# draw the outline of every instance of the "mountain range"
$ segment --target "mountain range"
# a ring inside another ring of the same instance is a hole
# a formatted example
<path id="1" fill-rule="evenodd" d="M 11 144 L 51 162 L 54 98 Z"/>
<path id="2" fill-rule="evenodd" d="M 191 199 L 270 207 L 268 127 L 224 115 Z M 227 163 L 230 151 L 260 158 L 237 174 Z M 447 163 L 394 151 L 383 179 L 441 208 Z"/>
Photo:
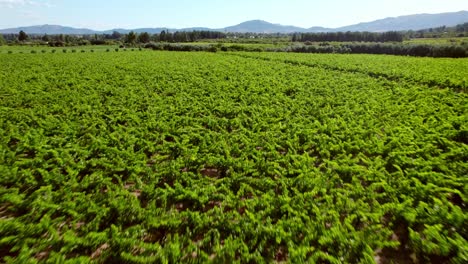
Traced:
<path id="1" fill-rule="evenodd" d="M 315 27 L 305 28 L 270 23 L 262 20 L 253 20 L 244 22 L 237 25 L 217 29 L 200 27 L 178 29 L 166 28 L 148 28 L 126 29 L 114 29 L 102 31 L 98 31 L 90 29 L 67 27 L 56 25 L 44 25 L 25 27 L 12 28 L 0 30 L 0 34 L 12 34 L 17 33 L 22 30 L 28 34 L 48 34 L 52 35 L 57 34 L 83 35 L 88 34 L 111 34 L 115 31 L 125 34 L 131 31 L 138 33 L 147 32 L 152 34 L 159 33 L 164 30 L 168 30 L 172 32 L 179 31 L 207 30 L 214 31 L 246 33 L 283 33 L 306 32 L 331 32 L 362 31 L 377 32 L 394 31 L 417 30 L 445 26 L 453 26 L 468 22 L 468 11 L 433 14 L 421 14 L 393 17 L 336 28 Z"/>

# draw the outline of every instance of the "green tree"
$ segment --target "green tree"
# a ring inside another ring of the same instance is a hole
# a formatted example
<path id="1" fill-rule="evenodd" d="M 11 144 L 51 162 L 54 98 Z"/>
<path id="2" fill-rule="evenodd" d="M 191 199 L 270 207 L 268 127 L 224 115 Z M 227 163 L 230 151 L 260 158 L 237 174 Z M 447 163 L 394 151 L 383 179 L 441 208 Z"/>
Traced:
<path id="1" fill-rule="evenodd" d="M 162 30 L 159 36 L 159 40 L 162 42 L 166 41 L 166 31 L 164 30 Z"/>
<path id="2" fill-rule="evenodd" d="M 65 38 L 63 34 L 59 34 L 61 35 L 56 35 L 55 38 L 56 41 L 59 41 L 64 42 L 65 40 Z"/>
<path id="3" fill-rule="evenodd" d="M 74 42 L 74 38 L 73 37 L 69 35 L 65 35 L 64 37 L 64 35 L 60 35 L 60 39 L 63 39 L 59 41 L 65 41 L 66 43 L 70 43 Z"/>
<path id="4" fill-rule="evenodd" d="M 150 35 L 146 32 L 142 33 L 138 36 L 138 42 L 141 43 L 148 43 L 150 40 Z"/>
<path id="5" fill-rule="evenodd" d="M 295 32 L 292 37 L 292 42 L 297 42 L 297 35 Z"/>
<path id="6" fill-rule="evenodd" d="M 20 41 L 24 41 L 28 39 L 28 38 L 27 34 L 23 31 L 21 30 L 19 33 L 18 40 Z"/>
<path id="7" fill-rule="evenodd" d="M 128 43 L 132 44 L 136 42 L 137 38 L 137 34 L 135 32 L 131 31 L 126 35 L 126 39 L 125 42 Z"/>
<path id="8" fill-rule="evenodd" d="M 173 35 L 173 41 L 178 42 L 187 42 L 188 40 L 187 33 L 185 32 L 175 32 Z"/>
<path id="9" fill-rule="evenodd" d="M 112 39 L 117 39 L 115 40 L 121 39 L 122 35 L 122 34 L 116 31 L 113 31 L 112 35 Z"/>
<path id="10" fill-rule="evenodd" d="M 48 42 L 50 39 L 48 35 L 46 34 L 41 38 L 42 40 L 43 41 Z"/>
<path id="11" fill-rule="evenodd" d="M 6 42 L 2 34 L 0 34 L 0 46 L 5 44 Z"/>
<path id="12" fill-rule="evenodd" d="M 460 24 L 456 26 L 456 32 L 468 32 L 468 23 L 463 23 L 465 24 Z"/>

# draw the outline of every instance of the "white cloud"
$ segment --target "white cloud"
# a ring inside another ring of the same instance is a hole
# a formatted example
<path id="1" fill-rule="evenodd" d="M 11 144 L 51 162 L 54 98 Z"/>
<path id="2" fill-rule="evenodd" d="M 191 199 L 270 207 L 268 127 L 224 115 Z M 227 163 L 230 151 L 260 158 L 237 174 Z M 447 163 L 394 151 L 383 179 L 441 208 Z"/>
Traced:
<path id="1" fill-rule="evenodd" d="M 49 7 L 52 5 L 48 2 L 50 1 L 31 0 L 0 0 L 0 7 L 12 8 L 30 6 L 37 7 L 41 6 L 45 7 Z"/>

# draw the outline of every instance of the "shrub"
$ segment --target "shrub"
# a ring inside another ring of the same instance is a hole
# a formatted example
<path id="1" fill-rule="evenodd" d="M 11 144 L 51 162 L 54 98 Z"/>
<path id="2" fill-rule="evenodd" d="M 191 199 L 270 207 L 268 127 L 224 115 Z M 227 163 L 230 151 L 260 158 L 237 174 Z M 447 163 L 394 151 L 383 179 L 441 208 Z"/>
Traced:
<path id="1" fill-rule="evenodd" d="M 61 47 L 65 46 L 65 43 L 61 41 L 52 41 L 48 43 L 49 46 L 54 47 Z"/>
<path id="2" fill-rule="evenodd" d="M 144 48 L 149 49 L 158 50 L 162 50 L 162 45 L 160 44 L 152 43 L 148 43 L 144 45 Z"/>
<path id="3" fill-rule="evenodd" d="M 115 51 L 118 52 L 119 50 L 119 48 L 116 48 Z"/>
<path id="4" fill-rule="evenodd" d="M 93 53 L 95 51 L 92 49 L 89 51 Z"/>
<path id="5" fill-rule="evenodd" d="M 90 44 L 91 43 L 87 40 L 83 40 L 77 43 L 79 44 L 77 45 L 81 46 L 85 46 Z"/>
<path id="6" fill-rule="evenodd" d="M 9 52 L 8 50 L 8 54 L 12 54 L 14 52 L 10 50 Z"/>
<path id="7" fill-rule="evenodd" d="M 229 50 L 238 51 L 243 51 L 245 50 L 244 46 L 238 45 L 233 45 L 229 47 Z"/>
<path id="8" fill-rule="evenodd" d="M 46 53 L 46 50 L 41 50 L 42 53 Z"/>
<path id="9" fill-rule="evenodd" d="M 92 45 L 103 45 L 107 44 L 106 41 L 102 40 L 91 40 L 90 43 Z"/>
<path id="10" fill-rule="evenodd" d="M 81 53 L 85 53 L 86 51 L 85 50 L 81 50 Z"/>
<path id="11" fill-rule="evenodd" d="M 106 49 L 106 52 L 110 52 L 110 49 Z"/>
<path id="12" fill-rule="evenodd" d="M 72 49 L 72 53 L 76 53 L 76 50 L 74 49 Z"/>
<path id="13" fill-rule="evenodd" d="M 34 54 L 37 52 L 35 50 L 31 50 L 31 53 Z"/>
<path id="14" fill-rule="evenodd" d="M 63 49 L 63 53 L 67 53 L 67 49 Z"/>
<path id="15" fill-rule="evenodd" d="M 56 53 L 56 50 L 54 49 L 50 51 L 52 52 L 50 53 Z"/>

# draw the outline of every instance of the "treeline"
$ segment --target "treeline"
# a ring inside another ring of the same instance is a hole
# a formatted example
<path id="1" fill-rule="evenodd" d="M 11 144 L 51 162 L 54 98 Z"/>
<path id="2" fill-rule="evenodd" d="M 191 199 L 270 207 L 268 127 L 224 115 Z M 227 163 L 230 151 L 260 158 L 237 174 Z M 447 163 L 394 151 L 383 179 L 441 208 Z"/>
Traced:
<path id="1" fill-rule="evenodd" d="M 404 39 L 404 34 L 400 32 L 392 31 L 388 32 L 381 33 L 365 32 L 337 32 L 315 33 L 297 33 L 293 34 L 292 39 L 293 42 L 304 42 L 308 41 L 313 42 L 402 42 Z"/>
<path id="2" fill-rule="evenodd" d="M 201 45 L 187 44 L 165 43 L 149 43 L 144 46 L 144 47 L 148 49 L 156 50 L 175 51 L 183 51 L 187 52 L 198 51 L 212 52 L 216 52 L 218 51 L 218 47 L 214 45 Z"/>
<path id="3" fill-rule="evenodd" d="M 147 43 L 144 48 L 156 50 L 179 51 L 183 51 L 187 52 L 194 51 L 208 51 L 206 52 L 229 51 L 260 52 L 264 51 L 275 52 L 317 53 L 361 54 L 378 54 L 395 55 L 425 57 L 438 57 L 461 58 L 468 57 L 468 46 L 440 45 L 415 44 L 411 45 L 405 45 L 398 43 L 349 43 L 338 45 L 320 44 L 322 45 L 299 45 L 280 48 L 269 48 L 255 47 L 243 45 L 221 45 L 223 44 L 209 45 L 181 44 L 168 43 Z"/>
<path id="4" fill-rule="evenodd" d="M 468 36 L 468 22 L 451 27 L 444 26 L 419 30 L 415 31 L 411 30 L 407 31 L 393 31 L 380 33 L 366 32 L 334 32 L 312 33 L 296 33 L 292 34 L 291 38 L 293 42 L 401 42 L 406 39 L 421 38 L 430 38 L 453 37 L 463 37 Z"/>
<path id="5" fill-rule="evenodd" d="M 455 26 L 451 27 L 442 26 L 440 27 L 430 28 L 421 30 L 413 31 L 412 30 L 405 32 L 405 37 L 408 38 L 428 38 L 451 37 L 467 37 L 468 35 L 468 21 L 467 23 L 459 24 Z"/>
<path id="6" fill-rule="evenodd" d="M 226 38 L 226 33 L 213 31 L 171 32 L 163 30 L 161 33 L 155 34 L 151 34 L 147 32 L 137 33 L 132 31 L 126 34 L 123 34 L 115 31 L 111 34 L 74 35 L 61 34 L 53 35 L 26 34 L 23 30 L 16 34 L 8 34 L 0 35 L 0 44 L 4 43 L 15 44 L 39 44 L 60 47 L 58 46 L 80 45 L 101 45 L 123 43 L 130 44 L 143 44 L 151 42 L 163 42 L 178 43 L 195 42 L 201 40 L 213 40 Z"/>
<path id="7" fill-rule="evenodd" d="M 226 38 L 226 34 L 222 32 L 210 31 L 196 31 L 188 32 L 178 31 L 174 33 L 163 31 L 159 34 L 154 34 L 152 38 L 154 41 L 167 42 L 177 42 L 181 43 L 188 42 L 195 42 L 199 40 L 203 40 L 205 39 L 209 40 L 216 39 L 222 39 Z"/>
<path id="8" fill-rule="evenodd" d="M 112 37 L 106 38 L 112 35 L 77 35 L 59 34 L 53 35 L 43 34 L 45 35 L 37 34 L 28 34 L 21 30 L 18 34 L 3 34 L 3 37 L 6 43 L 13 44 L 24 44 L 28 43 L 39 44 L 46 44 L 49 42 L 57 42 L 68 43 L 76 45 L 83 45 L 90 44 L 91 41 L 102 40 L 112 40 Z"/>
<path id="9" fill-rule="evenodd" d="M 438 57 L 461 58 L 468 57 L 468 46 L 442 45 L 433 45 L 421 44 L 407 45 L 391 43 L 348 43 L 350 44 L 333 45 L 311 46 L 304 45 L 298 46 L 291 46 L 286 48 L 268 49 L 266 51 L 283 52 L 312 53 L 330 53 L 353 54 L 375 54 L 398 55 L 424 57 Z"/>
<path id="10" fill-rule="evenodd" d="M 261 47 L 256 47 L 245 45 L 224 45 L 220 43 L 216 44 L 203 45 L 191 44 L 167 43 L 149 43 L 144 46 L 144 48 L 155 50 L 176 51 L 183 51 L 187 52 L 196 51 L 200 51 L 213 52 L 222 51 L 226 52 L 230 51 L 239 52 L 237 51 L 252 52 L 262 52 L 266 50 Z"/>

